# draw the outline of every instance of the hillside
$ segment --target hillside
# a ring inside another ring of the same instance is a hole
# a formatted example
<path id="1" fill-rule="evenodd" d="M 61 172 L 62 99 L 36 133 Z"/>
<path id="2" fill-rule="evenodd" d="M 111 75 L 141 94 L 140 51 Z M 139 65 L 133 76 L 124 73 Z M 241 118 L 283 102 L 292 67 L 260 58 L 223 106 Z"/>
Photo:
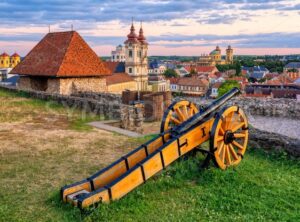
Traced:
<path id="1" fill-rule="evenodd" d="M 60 187 L 64 185 L 84 178 L 107 165 L 150 137 L 131 139 L 120 135 L 87 127 L 84 123 L 100 118 L 93 116 L 87 116 L 83 119 L 80 111 L 67 109 L 55 103 L 27 98 L 24 94 L 9 93 L 0 89 L 0 156 L 0 175 L 1 179 L 0 188 L 0 221 L 78 221 L 82 220 L 87 221 L 255 221 L 300 221 L 300 165 L 299 160 L 294 160 L 282 153 L 267 153 L 254 147 L 250 148 L 240 166 L 225 171 L 215 168 L 212 164 L 209 169 L 203 170 L 198 167 L 201 156 L 194 156 L 178 161 L 160 174 L 122 199 L 108 205 L 101 205 L 97 208 L 83 215 L 77 209 L 62 203 L 59 194 Z"/>

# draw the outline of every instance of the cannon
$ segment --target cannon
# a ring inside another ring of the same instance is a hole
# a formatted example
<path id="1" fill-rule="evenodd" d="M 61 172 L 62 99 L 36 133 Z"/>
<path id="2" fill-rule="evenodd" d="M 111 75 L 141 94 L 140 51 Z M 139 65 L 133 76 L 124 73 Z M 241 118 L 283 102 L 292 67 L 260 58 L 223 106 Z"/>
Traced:
<path id="1" fill-rule="evenodd" d="M 194 150 L 200 151 L 204 156 L 204 165 L 207 165 L 212 159 L 216 166 L 223 170 L 238 165 L 243 158 L 248 142 L 248 120 L 243 110 L 237 106 L 221 107 L 230 99 L 240 93 L 239 88 L 234 88 L 227 93 L 207 106 L 199 110 L 194 103 L 184 100 L 172 103 L 165 112 L 161 124 L 160 133 L 152 139 L 141 145 L 126 155 L 117 160 L 107 167 L 99 171 L 93 175 L 81 181 L 65 186 L 61 188 L 61 197 L 64 202 L 68 202 L 82 209 L 100 203 L 107 203 L 121 198 L 178 159 Z M 209 148 L 203 148 L 200 145 L 209 140 Z"/>

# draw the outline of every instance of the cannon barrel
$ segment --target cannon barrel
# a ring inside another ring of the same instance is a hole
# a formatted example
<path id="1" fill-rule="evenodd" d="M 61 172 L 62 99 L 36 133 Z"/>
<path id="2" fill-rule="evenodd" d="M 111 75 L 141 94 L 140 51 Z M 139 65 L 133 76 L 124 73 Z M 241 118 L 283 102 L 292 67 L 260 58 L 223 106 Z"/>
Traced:
<path id="1" fill-rule="evenodd" d="M 201 110 L 196 114 L 192 117 L 181 124 L 173 128 L 171 133 L 173 136 L 173 134 L 177 135 L 182 133 L 187 130 L 191 127 L 198 123 L 202 120 L 207 116 L 218 109 L 223 105 L 229 100 L 235 96 L 240 93 L 240 90 L 236 87 L 230 90 L 230 91 L 219 98 L 217 99 L 209 105 L 202 110 Z"/>

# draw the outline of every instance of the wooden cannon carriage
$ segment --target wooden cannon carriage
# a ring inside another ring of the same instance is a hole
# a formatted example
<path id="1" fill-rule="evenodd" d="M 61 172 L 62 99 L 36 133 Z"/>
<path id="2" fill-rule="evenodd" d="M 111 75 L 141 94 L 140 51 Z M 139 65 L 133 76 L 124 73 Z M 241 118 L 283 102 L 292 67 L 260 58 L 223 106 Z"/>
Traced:
<path id="1" fill-rule="evenodd" d="M 238 165 L 242 159 L 247 147 L 248 139 L 248 122 L 245 114 L 242 109 L 236 106 L 225 107 L 218 111 L 227 101 L 239 93 L 239 89 L 235 88 L 215 101 L 205 108 L 198 110 L 195 104 L 188 101 L 181 101 L 173 103 L 165 112 L 163 120 L 161 124 L 161 131 L 159 135 L 147 142 L 143 144 L 134 150 L 88 178 L 70 185 L 62 187 L 61 192 L 61 197 L 64 202 L 68 202 L 80 208 L 85 208 L 100 202 L 107 203 L 113 200 L 117 200 L 145 182 L 154 175 L 165 168 L 177 159 L 193 150 L 200 150 L 205 156 L 205 163 L 208 163 L 211 158 L 214 161 L 215 165 L 224 170 L 228 167 Z M 209 149 L 198 148 L 201 144 L 209 140 L 210 144 Z"/>

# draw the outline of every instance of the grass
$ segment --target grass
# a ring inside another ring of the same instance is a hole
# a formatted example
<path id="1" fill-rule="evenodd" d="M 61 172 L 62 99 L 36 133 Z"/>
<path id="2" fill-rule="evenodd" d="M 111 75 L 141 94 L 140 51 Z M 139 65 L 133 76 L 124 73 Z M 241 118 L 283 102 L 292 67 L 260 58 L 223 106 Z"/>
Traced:
<path id="1" fill-rule="evenodd" d="M 199 170 L 197 158 L 191 158 L 186 161 L 181 161 L 176 163 L 160 175 L 156 177 L 121 200 L 108 205 L 101 205 L 98 209 L 94 210 L 93 214 L 86 218 L 87 221 L 118 221 L 121 217 L 123 221 L 252 221 L 256 220 L 263 221 L 299 221 L 300 217 L 300 192 L 299 188 L 300 182 L 300 177 L 299 162 L 287 159 L 280 156 L 271 156 L 258 150 L 251 150 L 248 154 L 243 162 L 238 168 L 222 171 L 213 167 L 207 170 Z"/>
<path id="2" fill-rule="evenodd" d="M 70 130 L 71 129 L 81 131 L 88 131 L 93 130 L 91 126 L 87 125 L 88 122 L 103 120 L 105 117 L 101 116 L 88 113 L 67 107 L 64 106 L 54 101 L 48 101 L 37 99 L 31 99 L 26 92 L 11 92 L 4 89 L 0 89 L 0 96 L 1 100 L 0 103 L 1 107 L 0 112 L 0 122 L 16 122 L 25 121 L 34 117 L 42 116 L 47 115 L 51 118 L 54 116 L 62 116 L 67 117 L 68 126 Z"/>
<path id="3" fill-rule="evenodd" d="M 179 160 L 135 190 L 120 200 L 109 204 L 104 204 L 95 209 L 91 209 L 85 214 L 81 214 L 78 209 L 61 202 L 59 192 L 61 186 L 83 179 L 107 165 L 139 144 L 149 140 L 153 136 L 148 136 L 136 139 L 129 139 L 120 135 L 89 129 L 83 129 L 79 126 L 85 125 L 85 121 L 74 121 L 80 117 L 80 111 L 72 111 L 75 116 L 69 117 L 65 108 L 58 105 L 52 110 L 44 109 L 44 101 L 38 101 L 14 94 L 10 95 L 0 90 L 0 103 L 6 105 L 0 107 L 1 116 L 5 110 L 7 117 L 14 115 L 18 116 L 17 120 L 10 121 L 4 117 L 5 122 L 0 122 L 0 179 L 0 221 L 300 221 L 300 162 L 283 154 L 265 152 L 259 149 L 249 149 L 241 163 L 238 167 L 222 171 L 212 165 L 208 170 L 199 169 L 200 156 L 190 157 L 186 160 Z M 41 116 L 61 117 L 53 129 L 43 128 L 36 119 Z M 58 124 L 62 120 L 67 124 Z M 24 128 L 28 123 L 31 128 Z M 129 143 L 133 146 L 125 148 Z"/>

